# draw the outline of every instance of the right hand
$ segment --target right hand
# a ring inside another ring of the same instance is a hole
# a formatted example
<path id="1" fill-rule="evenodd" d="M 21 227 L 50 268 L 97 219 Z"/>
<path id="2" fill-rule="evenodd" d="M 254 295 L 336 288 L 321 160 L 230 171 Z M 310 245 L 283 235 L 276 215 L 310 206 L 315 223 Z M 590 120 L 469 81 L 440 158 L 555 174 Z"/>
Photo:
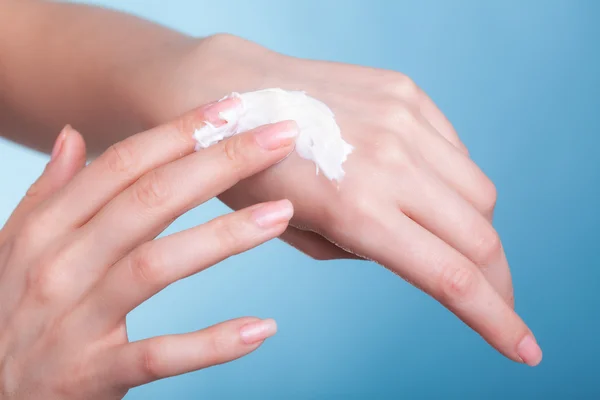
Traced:
<path id="1" fill-rule="evenodd" d="M 232 320 L 192 333 L 157 337 L 130 343 L 127 336 L 125 314 L 171 283 L 207 268 L 225 258 L 256 246 L 283 233 L 293 212 L 292 204 L 286 200 L 255 205 L 219 218 L 200 226 L 156 240 L 151 240 L 182 213 L 214 197 L 239 181 L 278 162 L 292 151 L 296 126 L 293 122 L 284 122 L 259 128 L 195 153 L 192 132 L 204 119 L 218 124 L 218 112 L 223 103 L 192 112 L 179 120 L 131 137 L 115 145 L 86 167 L 84 141 L 77 132 L 67 126 L 60 135 L 51 161 L 0 232 L 0 398 L 21 399 L 114 399 L 123 397 L 129 388 L 159 379 L 230 361 L 252 352 L 277 330 L 274 321 L 248 317 Z"/>

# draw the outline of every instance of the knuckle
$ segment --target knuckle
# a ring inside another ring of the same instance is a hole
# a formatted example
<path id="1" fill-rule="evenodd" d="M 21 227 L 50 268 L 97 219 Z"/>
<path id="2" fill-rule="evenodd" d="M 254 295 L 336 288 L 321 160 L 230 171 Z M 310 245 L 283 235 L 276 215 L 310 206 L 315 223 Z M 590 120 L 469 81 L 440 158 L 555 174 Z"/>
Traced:
<path id="1" fill-rule="evenodd" d="M 466 145 L 459 139 L 457 137 L 457 141 L 456 145 L 460 152 L 461 151 L 466 157 L 470 157 L 470 152 Z"/>
<path id="2" fill-rule="evenodd" d="M 475 263 L 481 266 L 486 266 L 498 260 L 502 251 L 502 245 L 498 234 L 491 228 L 487 228 L 485 233 L 479 235 L 476 245 Z"/>
<path id="3" fill-rule="evenodd" d="M 14 233 L 15 247 L 18 251 L 27 254 L 39 248 L 46 239 L 51 236 L 55 225 L 55 218 L 50 209 L 46 210 L 42 209 L 36 209 L 27 214 L 21 222 Z"/>
<path id="4" fill-rule="evenodd" d="M 130 254 L 128 264 L 133 281 L 152 286 L 152 287 L 159 286 L 164 282 L 165 276 L 165 272 L 159 257 L 151 251 L 149 249 L 150 245 L 142 246 Z"/>
<path id="5" fill-rule="evenodd" d="M 170 188 L 167 179 L 163 179 L 161 170 L 152 170 L 139 180 L 134 186 L 133 192 L 136 199 L 140 204 L 146 208 L 156 208 L 164 205 L 170 200 Z"/>
<path id="6" fill-rule="evenodd" d="M 162 338 L 155 338 L 142 348 L 141 367 L 142 373 L 150 382 L 162 378 L 165 374 L 163 371 L 164 365 L 162 361 L 164 358 L 164 349 L 165 345 Z"/>
<path id="7" fill-rule="evenodd" d="M 183 148 L 187 148 L 192 149 L 196 143 L 193 137 L 193 133 L 198 126 L 198 112 L 192 114 L 192 117 L 187 118 L 183 117 L 174 122 L 172 127 L 167 126 L 164 128 L 166 139 L 170 142 L 181 144 Z"/>
<path id="8" fill-rule="evenodd" d="M 337 234 L 345 234 L 357 226 L 365 226 L 366 223 L 376 217 L 376 203 L 371 195 L 368 195 L 369 191 L 366 190 L 357 192 L 356 196 L 342 198 L 338 206 L 332 208 L 328 219 L 330 227 L 325 230 L 330 229 Z M 344 218 L 339 218 L 340 210 L 342 215 L 349 216 Z"/>
<path id="9" fill-rule="evenodd" d="M 228 335 L 222 332 L 215 332 L 209 336 L 207 343 L 207 348 L 208 360 L 210 364 L 216 363 L 219 360 L 224 358 L 231 348 L 231 341 L 227 339 L 229 339 Z"/>
<path id="10" fill-rule="evenodd" d="M 235 163 L 239 161 L 240 155 L 242 153 L 241 148 L 243 145 L 243 136 L 236 135 L 228 139 L 223 142 L 223 150 L 225 155 L 227 159 Z"/>
<path id="11" fill-rule="evenodd" d="M 462 302 L 469 300 L 475 291 L 477 280 L 477 274 L 467 267 L 455 266 L 445 267 L 441 274 L 440 279 L 440 293 L 443 298 L 448 301 L 455 302 L 457 301 Z"/>
<path id="12" fill-rule="evenodd" d="M 131 143 L 128 139 L 114 144 L 108 148 L 104 156 L 105 165 L 111 173 L 122 174 L 129 176 L 135 175 L 136 169 L 136 162 L 135 153 Z"/>
<path id="13" fill-rule="evenodd" d="M 72 369 L 68 371 L 67 370 L 68 374 L 63 374 L 53 380 L 50 384 L 53 386 L 56 393 L 60 394 L 61 398 L 73 398 L 79 394 L 77 388 L 81 387 L 82 383 L 85 383 L 82 375 L 83 375 L 82 371 L 74 369 Z"/>
<path id="14" fill-rule="evenodd" d="M 394 93 L 406 101 L 413 103 L 419 103 L 421 95 L 421 91 L 417 84 L 409 77 L 405 75 L 401 74 L 396 74 L 389 84 L 393 92 Z"/>
<path id="15" fill-rule="evenodd" d="M 378 164 L 387 166 L 391 165 L 395 165 L 405 159 L 405 152 L 400 140 L 393 134 L 380 135 L 380 137 L 374 142 L 374 158 Z"/>
<path id="16" fill-rule="evenodd" d="M 239 247 L 241 241 L 243 228 L 242 224 L 234 222 L 232 218 L 220 218 L 215 221 L 215 236 L 217 240 L 219 249 L 229 251 L 233 251 Z"/>
<path id="17" fill-rule="evenodd" d="M 414 107 L 409 103 L 402 103 L 397 109 L 396 111 L 398 123 L 403 129 L 407 133 L 412 133 L 415 129 L 421 125 L 421 123 L 419 120 L 418 110 L 414 109 Z"/>
<path id="18" fill-rule="evenodd" d="M 225 159 L 227 161 L 229 169 L 237 179 L 241 179 L 243 174 L 243 168 L 246 163 L 245 162 L 244 148 L 246 144 L 246 135 L 236 135 L 222 142 L 223 144 L 222 148 Z"/>
<path id="19" fill-rule="evenodd" d="M 204 119 L 200 118 L 202 116 L 197 112 L 197 108 L 162 126 L 155 128 L 159 130 L 173 142 L 180 142 L 185 145 L 196 144 L 193 138 L 195 130 L 203 124 Z"/>
<path id="20" fill-rule="evenodd" d="M 350 206 L 355 210 L 357 210 L 360 215 L 371 215 L 373 211 L 373 200 L 371 196 L 363 195 L 354 196 L 350 202 Z"/>
<path id="21" fill-rule="evenodd" d="M 383 103 L 377 113 L 380 120 L 387 127 L 394 130 L 400 130 L 403 132 L 410 128 L 414 128 L 418 124 L 418 120 L 416 112 L 410 104 L 404 101 L 392 100 Z"/>
<path id="22" fill-rule="evenodd" d="M 478 192 L 480 193 L 481 199 L 479 200 L 480 204 L 481 211 L 488 213 L 492 212 L 496 206 L 497 198 L 497 190 L 494 184 L 489 179 L 485 179 Z"/>
<path id="23" fill-rule="evenodd" d="M 25 195 L 25 198 L 29 200 L 34 200 L 40 198 L 43 194 L 43 190 L 42 185 L 39 179 L 31 185 L 27 191 Z"/>
<path id="24" fill-rule="evenodd" d="M 220 49 L 229 48 L 232 41 L 240 40 L 239 38 L 232 34 L 219 32 L 214 34 L 209 35 L 204 38 L 195 49 L 195 53 L 205 59 L 206 55 L 206 51 L 210 54 L 213 49 Z"/>
<path id="25" fill-rule="evenodd" d="M 23 242 L 26 247 L 31 243 L 34 243 L 39 236 L 41 229 L 39 225 L 38 220 L 33 214 L 28 214 L 24 219 L 20 227 L 18 232 L 17 239 L 19 242 Z"/>
<path id="26" fill-rule="evenodd" d="M 371 158 L 374 162 L 374 166 L 379 168 L 383 167 L 387 169 L 392 166 L 397 174 L 405 178 L 409 178 L 418 174 L 421 167 L 422 161 L 419 154 L 411 150 L 410 145 L 407 141 L 397 135 L 390 134 L 383 135 L 374 142 L 371 148 L 372 154 Z"/>
<path id="27" fill-rule="evenodd" d="M 25 276 L 26 292 L 39 304 L 48 305 L 59 299 L 61 295 L 65 293 L 66 285 L 65 275 L 54 257 L 40 264 L 36 268 L 32 268 L 26 271 Z"/>

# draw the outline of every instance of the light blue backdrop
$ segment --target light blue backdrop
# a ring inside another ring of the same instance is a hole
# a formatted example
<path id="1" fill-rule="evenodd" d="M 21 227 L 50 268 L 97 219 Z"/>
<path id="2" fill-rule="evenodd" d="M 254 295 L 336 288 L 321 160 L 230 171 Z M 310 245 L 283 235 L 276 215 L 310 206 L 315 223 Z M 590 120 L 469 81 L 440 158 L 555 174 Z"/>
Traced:
<path id="1" fill-rule="evenodd" d="M 600 281 L 599 242 L 600 130 L 600 2 L 592 0 L 433 1 L 313 0 L 189 0 L 106 0 L 101 3 L 139 14 L 199 36 L 221 31 L 238 34 L 288 54 L 362 64 L 403 71 L 425 88 L 451 119 L 477 161 L 496 183 L 500 196 L 495 220 L 511 262 L 516 291 L 517 310 L 534 330 L 545 353 L 543 364 L 533 369 L 505 360 L 439 305 L 382 268 L 363 262 L 315 262 L 278 242 L 272 242 L 171 287 L 136 310 L 130 317 L 130 333 L 134 339 L 165 333 L 190 331 L 235 316 L 252 315 L 277 318 L 281 331 L 255 354 L 230 364 L 152 384 L 132 391 L 127 399 L 323 399 L 464 398 L 469 399 L 600 398 L 599 375 Z M 5 219 L 47 158 L 0 141 L 0 222 Z M 178 220 L 168 232 L 193 226 L 227 210 L 215 200 Z"/>

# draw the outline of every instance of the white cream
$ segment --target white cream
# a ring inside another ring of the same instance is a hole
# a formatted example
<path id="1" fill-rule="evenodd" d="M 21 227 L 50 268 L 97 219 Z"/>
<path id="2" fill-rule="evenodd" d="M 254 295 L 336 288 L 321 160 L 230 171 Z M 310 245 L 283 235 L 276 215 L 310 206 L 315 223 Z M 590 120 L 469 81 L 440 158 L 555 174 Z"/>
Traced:
<path id="1" fill-rule="evenodd" d="M 234 93 L 220 101 L 233 96 L 241 99 L 241 107 L 220 113 L 220 118 L 227 122 L 223 126 L 216 127 L 205 121 L 205 126 L 195 131 L 194 137 L 197 142 L 196 149 L 206 148 L 226 138 L 262 125 L 288 120 L 295 120 L 300 129 L 299 135 L 296 140 L 295 150 L 301 158 L 313 161 L 316 165 L 316 174 L 320 171 L 330 180 L 341 181 L 344 175 L 342 165 L 354 148 L 342 139 L 340 128 L 337 124 L 333 113 L 327 105 L 307 95 L 301 91 L 287 91 L 277 88 L 273 88 L 240 94 Z"/>

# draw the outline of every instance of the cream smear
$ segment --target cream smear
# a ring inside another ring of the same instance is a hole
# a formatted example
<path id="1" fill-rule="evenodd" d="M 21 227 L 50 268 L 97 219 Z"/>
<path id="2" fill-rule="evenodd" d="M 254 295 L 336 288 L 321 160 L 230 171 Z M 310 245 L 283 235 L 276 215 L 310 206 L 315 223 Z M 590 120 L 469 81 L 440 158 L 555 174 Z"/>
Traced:
<path id="1" fill-rule="evenodd" d="M 320 171 L 330 180 L 341 181 L 345 173 L 342 166 L 354 148 L 342 139 L 340 128 L 337 124 L 333 113 L 327 105 L 320 101 L 307 95 L 302 91 L 287 91 L 277 88 L 273 88 L 239 94 L 233 93 L 220 101 L 233 97 L 240 98 L 241 106 L 235 109 L 219 113 L 220 118 L 227 123 L 217 127 L 205 121 L 205 126 L 194 131 L 194 137 L 197 142 L 196 149 L 206 148 L 224 139 L 260 126 L 287 120 L 293 120 L 298 124 L 300 131 L 296 141 L 295 151 L 301 157 L 315 163 L 317 175 Z"/>

